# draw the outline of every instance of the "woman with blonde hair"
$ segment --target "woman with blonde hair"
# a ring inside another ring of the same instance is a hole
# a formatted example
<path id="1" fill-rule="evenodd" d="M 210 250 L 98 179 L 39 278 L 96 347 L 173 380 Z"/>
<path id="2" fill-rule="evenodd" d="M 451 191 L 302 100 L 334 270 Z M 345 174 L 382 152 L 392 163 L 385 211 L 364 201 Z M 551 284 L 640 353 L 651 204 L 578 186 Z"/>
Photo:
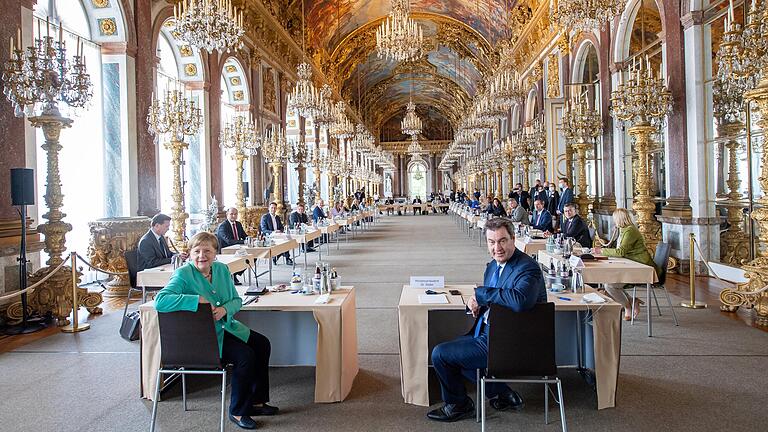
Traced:
<path id="1" fill-rule="evenodd" d="M 256 429 L 256 422 L 250 417 L 257 415 L 275 415 L 279 409 L 266 404 L 269 400 L 269 383 L 268 368 L 271 351 L 270 341 L 264 336 L 250 329 L 233 317 L 242 308 L 242 301 L 234 286 L 230 271 L 225 264 L 216 261 L 218 242 L 216 236 L 207 232 L 199 232 L 190 239 L 188 263 L 174 271 L 169 282 L 155 297 L 156 308 L 159 313 L 179 311 L 196 311 L 199 307 L 210 308 L 212 313 L 219 347 L 219 354 L 225 364 L 230 363 L 234 365 L 233 372 L 229 416 L 232 421 L 240 427 L 246 429 Z"/>
<path id="2" fill-rule="evenodd" d="M 612 215 L 618 234 L 615 248 L 606 248 L 598 249 L 596 252 L 609 257 L 623 257 L 655 268 L 655 264 L 647 249 L 642 235 L 633 222 L 630 214 L 626 208 L 616 208 Z M 640 306 L 643 302 L 639 298 L 634 299 L 634 308 L 632 307 L 633 301 L 627 294 L 624 289 L 624 284 L 606 284 L 605 287 L 609 295 L 615 300 L 623 305 L 625 310 L 624 320 L 630 320 L 638 315 L 640 310 Z"/>

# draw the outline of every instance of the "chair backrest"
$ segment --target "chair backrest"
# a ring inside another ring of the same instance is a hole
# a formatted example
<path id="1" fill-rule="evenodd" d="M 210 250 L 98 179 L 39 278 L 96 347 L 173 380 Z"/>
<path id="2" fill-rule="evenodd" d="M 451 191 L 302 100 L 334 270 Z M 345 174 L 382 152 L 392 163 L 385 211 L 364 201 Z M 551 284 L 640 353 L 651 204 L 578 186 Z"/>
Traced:
<path id="1" fill-rule="evenodd" d="M 515 312 L 503 306 L 492 304 L 490 309 L 489 322 L 488 375 L 501 379 L 525 376 L 555 376 L 557 372 L 555 356 L 555 325 L 554 316 L 555 310 L 554 303 L 541 303 L 535 305 L 533 309 L 521 312 Z"/>
<path id="2" fill-rule="evenodd" d="M 211 308 L 209 304 L 200 304 L 196 312 L 182 311 L 158 313 L 158 319 L 161 347 L 161 365 L 168 368 L 205 369 L 221 369 L 221 364 L 218 345 Z"/>
<path id="3" fill-rule="evenodd" d="M 657 272 L 658 280 L 658 284 L 663 285 L 665 281 L 667 270 L 667 265 L 669 258 L 671 248 L 669 243 L 661 242 L 657 244 L 654 257 L 654 261 Z"/>
<path id="4" fill-rule="evenodd" d="M 124 258 L 126 262 L 127 267 L 129 276 L 129 283 L 132 288 L 136 288 L 138 267 L 138 251 L 136 250 L 124 251 Z"/>

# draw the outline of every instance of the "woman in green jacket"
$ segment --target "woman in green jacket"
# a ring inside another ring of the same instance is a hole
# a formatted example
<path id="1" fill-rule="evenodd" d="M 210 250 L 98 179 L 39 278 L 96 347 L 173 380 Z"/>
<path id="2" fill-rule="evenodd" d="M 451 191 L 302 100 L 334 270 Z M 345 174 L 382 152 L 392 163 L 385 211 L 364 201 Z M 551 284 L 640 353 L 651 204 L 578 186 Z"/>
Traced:
<path id="1" fill-rule="evenodd" d="M 195 311 L 200 307 L 210 307 L 213 315 L 220 353 L 223 363 L 234 364 L 229 415 L 230 419 L 242 429 L 255 429 L 257 423 L 249 416 L 258 415 L 275 415 L 279 409 L 266 404 L 269 400 L 269 384 L 268 369 L 271 346 L 268 339 L 234 319 L 234 315 L 241 309 L 242 301 L 234 286 L 232 277 L 226 265 L 215 261 L 218 244 L 216 236 L 207 232 L 201 232 L 192 237 L 189 244 L 189 259 L 187 264 L 177 269 L 172 275 L 168 284 L 155 297 L 156 308 L 159 313 L 179 311 Z"/>
<path id="2" fill-rule="evenodd" d="M 654 262 L 647 249 L 642 236 L 638 229 L 634 224 L 628 211 L 624 208 L 617 208 L 613 213 L 613 220 L 619 232 L 616 244 L 617 248 L 604 248 L 598 252 L 605 256 L 614 257 L 623 257 L 655 268 Z M 624 289 L 625 284 L 605 284 L 605 289 L 612 298 L 623 305 L 625 311 L 624 320 L 631 320 L 632 316 L 637 317 L 640 310 L 640 306 L 643 302 L 638 298 L 634 299 L 634 310 L 632 307 L 633 302 Z"/>

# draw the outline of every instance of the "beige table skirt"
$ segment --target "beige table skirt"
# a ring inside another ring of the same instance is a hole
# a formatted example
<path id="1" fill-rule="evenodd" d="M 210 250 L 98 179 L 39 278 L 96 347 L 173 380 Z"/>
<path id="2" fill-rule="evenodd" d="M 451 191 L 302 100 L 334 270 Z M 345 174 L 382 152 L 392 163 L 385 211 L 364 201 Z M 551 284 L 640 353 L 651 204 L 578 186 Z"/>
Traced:
<path id="1" fill-rule="evenodd" d="M 259 302 L 243 306 L 241 313 L 249 311 L 281 311 L 288 313 L 295 311 L 304 312 L 311 311 L 317 324 L 317 337 L 314 399 L 316 403 L 342 402 L 349 394 L 359 369 L 357 346 L 355 289 L 349 286 L 333 292 L 331 302 L 325 305 L 313 303 L 317 296 L 292 295 L 287 292 L 281 293 L 271 293 L 260 298 Z M 157 312 L 152 301 L 140 306 L 142 327 L 140 365 L 141 373 L 141 398 L 150 399 L 154 396 L 157 372 L 160 362 L 160 345 Z M 272 340 L 271 344 L 291 342 Z"/>
<path id="2" fill-rule="evenodd" d="M 515 237 L 515 247 L 525 253 L 529 255 L 537 253 L 541 250 L 546 250 L 546 239 L 532 239 L 527 244 L 523 238 Z"/>
<path id="3" fill-rule="evenodd" d="M 653 267 L 624 258 L 614 258 L 612 257 L 606 260 L 590 261 L 584 261 L 584 268 L 582 271 L 584 283 L 594 284 L 609 283 L 640 284 L 651 284 L 658 281 L 656 273 Z M 545 249 L 538 252 L 538 261 L 545 267 L 549 267 L 551 260 L 562 260 L 563 258 L 548 252 Z"/>
<path id="4" fill-rule="evenodd" d="M 429 406 L 428 369 L 429 362 L 428 341 L 428 310 L 465 310 L 465 305 L 461 296 L 447 295 L 451 304 L 418 304 L 418 294 L 423 294 L 423 289 L 415 289 L 405 285 L 398 308 L 398 317 L 400 342 L 401 390 L 403 398 L 406 403 L 424 406 Z M 552 295 L 548 295 L 548 301 L 555 303 L 556 311 L 593 310 L 593 329 L 595 372 L 597 384 L 597 393 L 598 409 L 614 407 L 616 394 L 621 344 L 621 305 L 612 301 L 601 305 L 589 305 L 580 303 L 582 294 L 560 294 L 569 297 L 573 301 L 563 301 Z M 469 286 L 447 286 L 441 290 L 458 289 L 466 296 L 472 296 L 474 288 Z"/>

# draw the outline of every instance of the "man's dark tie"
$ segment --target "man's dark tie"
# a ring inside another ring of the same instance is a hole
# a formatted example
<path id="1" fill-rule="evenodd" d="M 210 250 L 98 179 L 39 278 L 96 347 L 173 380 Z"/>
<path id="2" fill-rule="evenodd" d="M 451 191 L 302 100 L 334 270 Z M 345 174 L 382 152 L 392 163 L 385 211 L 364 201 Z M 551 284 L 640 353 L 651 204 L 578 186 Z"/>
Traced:
<path id="1" fill-rule="evenodd" d="M 159 241 L 160 247 L 163 253 L 163 255 L 166 259 L 168 256 L 168 249 L 169 251 L 167 244 L 166 244 L 164 236 L 160 236 L 159 239 Z"/>
<path id="2" fill-rule="evenodd" d="M 500 276 L 500 272 L 502 267 L 497 265 L 497 267 L 492 277 L 488 286 L 496 288 L 498 284 Z M 477 338 L 480 334 L 485 324 L 482 315 L 481 315 L 478 323 L 475 328 L 474 337 Z"/>
<path id="3" fill-rule="evenodd" d="M 235 240 L 239 240 L 238 232 L 235 221 L 234 223 L 233 221 L 231 225 L 232 225 L 233 235 Z"/>

